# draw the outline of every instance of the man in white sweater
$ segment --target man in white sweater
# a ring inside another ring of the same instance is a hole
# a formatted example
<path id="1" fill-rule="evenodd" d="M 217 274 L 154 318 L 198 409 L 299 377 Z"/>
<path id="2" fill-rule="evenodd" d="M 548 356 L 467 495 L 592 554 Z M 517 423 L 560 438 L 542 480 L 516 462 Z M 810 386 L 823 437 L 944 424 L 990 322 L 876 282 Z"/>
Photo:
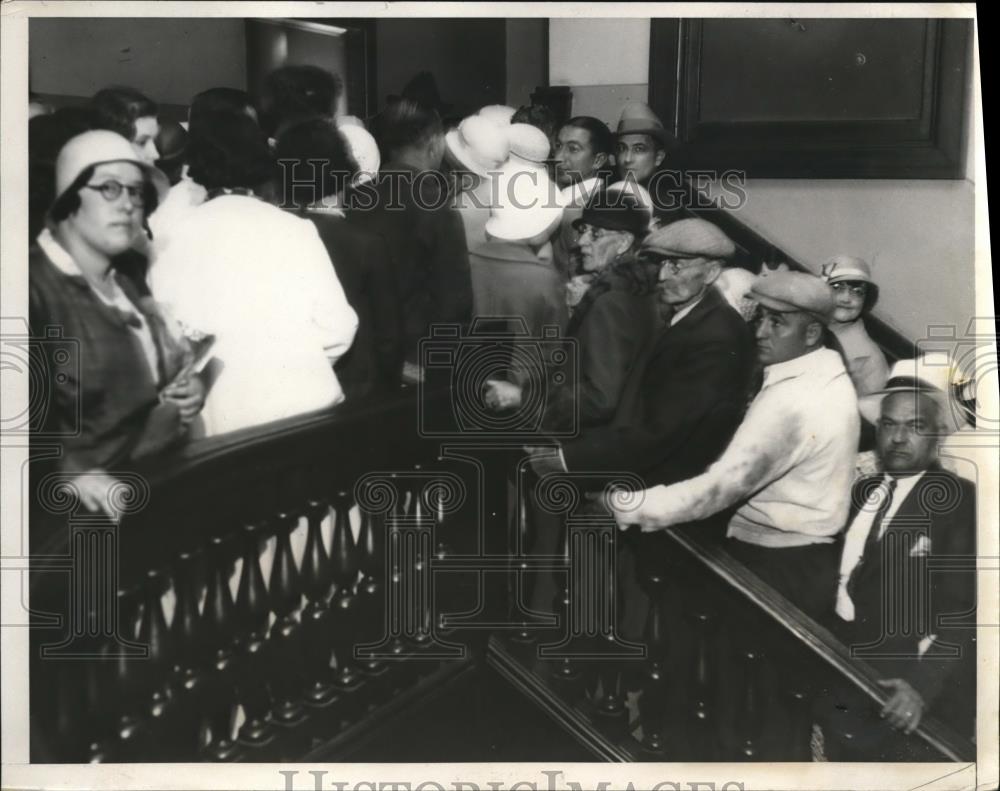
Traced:
<path id="1" fill-rule="evenodd" d="M 836 575 L 834 536 L 843 529 L 848 511 L 860 427 L 855 390 L 837 351 L 823 347 L 823 329 L 833 313 L 833 301 L 826 283 L 813 275 L 786 271 L 758 280 L 751 291 L 762 312 L 756 332 L 758 357 L 764 368 L 763 386 L 751 404 L 742 423 L 723 455 L 702 474 L 676 484 L 646 489 L 630 508 L 613 496 L 616 520 L 623 529 L 637 523 L 645 533 L 699 520 L 736 507 L 728 521 L 726 549 L 806 612 L 817 615 L 827 606 Z"/>

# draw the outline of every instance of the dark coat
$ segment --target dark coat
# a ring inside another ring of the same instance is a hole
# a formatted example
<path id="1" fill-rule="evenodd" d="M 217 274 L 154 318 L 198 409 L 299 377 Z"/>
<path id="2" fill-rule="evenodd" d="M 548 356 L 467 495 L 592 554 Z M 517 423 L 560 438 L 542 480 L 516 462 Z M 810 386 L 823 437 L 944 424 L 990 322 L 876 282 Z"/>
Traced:
<path id="1" fill-rule="evenodd" d="M 868 662 L 885 678 L 904 678 L 921 694 L 930 714 L 945 721 L 969 737 L 974 736 L 976 660 L 974 627 L 976 600 L 976 495 L 973 483 L 938 467 L 929 469 L 897 509 L 881 540 L 868 546 L 861 563 L 852 576 L 848 589 L 855 607 L 855 622 L 834 621 L 837 633 L 854 648 L 854 654 Z M 872 485 L 877 485 L 882 475 L 862 477 L 854 486 L 850 524 Z M 915 605 L 902 597 L 922 596 L 929 605 L 929 617 L 923 628 L 906 620 L 914 611 Z M 914 584 L 895 593 L 893 603 L 887 607 L 885 585 L 904 586 L 908 580 Z M 929 650 L 919 660 L 918 644 L 928 633 L 937 635 Z M 912 554 L 917 542 L 930 542 L 926 552 Z M 961 616 L 948 619 L 965 625 L 942 623 L 944 616 Z"/>
<path id="2" fill-rule="evenodd" d="M 574 342 L 577 356 L 577 377 L 574 385 L 560 390 L 548 412 L 547 422 L 561 429 L 572 423 L 575 414 L 579 427 L 586 428 L 609 423 L 614 417 L 628 377 L 640 354 L 650 339 L 662 326 L 656 294 L 641 293 L 636 286 L 620 273 L 609 271 L 594 282 L 571 316 L 566 333 Z"/>
<path id="3" fill-rule="evenodd" d="M 340 215 L 309 212 L 305 216 L 313 222 L 328 252 L 347 299 L 358 315 L 358 330 L 350 350 L 336 362 L 335 371 L 348 399 L 367 392 L 374 388 L 392 387 L 399 382 L 401 370 L 399 301 L 388 248 L 384 240 L 374 234 L 352 224 Z"/>
<path id="4" fill-rule="evenodd" d="M 420 174 L 405 165 L 389 162 L 379 174 L 377 182 L 365 184 L 347 193 L 347 221 L 379 236 L 387 243 L 400 299 L 403 341 L 402 353 L 407 360 L 416 362 L 419 340 L 429 336 L 431 324 L 468 324 L 472 314 L 472 292 L 467 248 L 464 227 L 460 216 L 440 183 L 427 174 Z"/>
<path id="5" fill-rule="evenodd" d="M 469 255 L 474 299 L 474 315 L 481 319 L 488 317 L 513 316 L 522 318 L 532 338 L 541 338 L 543 326 L 556 326 L 563 330 L 567 321 L 567 310 L 565 298 L 565 282 L 554 268 L 551 262 L 538 258 L 528 244 L 490 240 L 475 247 Z"/>
<path id="6" fill-rule="evenodd" d="M 159 402 L 158 389 L 177 375 L 188 357 L 183 345 L 171 337 L 151 300 L 141 298 L 129 277 L 115 275 L 120 287 L 148 322 L 159 353 L 159 382 L 154 382 L 140 344 L 120 312 L 100 301 L 82 276 L 69 276 L 57 269 L 39 247 L 32 246 L 29 261 L 29 322 L 38 361 L 50 366 L 42 377 L 32 377 L 32 404 L 38 411 L 32 415 L 38 433 L 33 435 L 41 445 L 51 441 L 63 450 L 56 466 L 68 472 L 81 472 L 97 468 L 112 471 L 115 465 L 161 450 L 183 434 L 176 405 Z"/>
<path id="7" fill-rule="evenodd" d="M 685 318 L 673 326 L 666 325 L 651 340 L 631 370 L 610 424 L 583 431 L 580 437 L 563 444 L 564 457 L 569 471 L 630 472 L 642 476 L 647 486 L 672 483 L 699 474 L 721 454 L 738 425 L 747 404 L 753 361 L 753 341 L 748 325 L 713 286 Z"/>

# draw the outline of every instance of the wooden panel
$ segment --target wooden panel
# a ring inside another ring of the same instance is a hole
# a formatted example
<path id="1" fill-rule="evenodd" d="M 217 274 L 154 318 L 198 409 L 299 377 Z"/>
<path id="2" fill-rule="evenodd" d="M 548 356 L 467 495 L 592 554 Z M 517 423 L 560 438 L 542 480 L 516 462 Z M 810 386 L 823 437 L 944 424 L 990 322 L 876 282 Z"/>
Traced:
<path id="1" fill-rule="evenodd" d="M 858 178 L 961 178 L 964 174 L 963 128 L 965 124 L 971 26 L 969 20 L 763 20 L 656 20 L 652 22 L 650 86 L 651 105 L 674 130 L 682 147 L 674 160 L 688 168 L 744 170 L 749 177 Z"/>

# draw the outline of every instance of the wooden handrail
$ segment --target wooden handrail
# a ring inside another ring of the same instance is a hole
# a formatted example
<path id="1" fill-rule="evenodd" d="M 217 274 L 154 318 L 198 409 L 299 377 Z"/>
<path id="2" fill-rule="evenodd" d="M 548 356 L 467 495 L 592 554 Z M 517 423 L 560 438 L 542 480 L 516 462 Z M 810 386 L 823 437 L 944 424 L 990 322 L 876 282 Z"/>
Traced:
<path id="1" fill-rule="evenodd" d="M 811 618 L 726 552 L 722 547 L 702 541 L 690 533 L 672 528 L 664 531 L 669 538 L 731 587 L 778 622 L 783 629 L 834 669 L 842 677 L 880 705 L 885 703 L 888 696 L 877 683 L 882 678 L 869 664 L 850 655 L 850 649 L 827 629 Z M 928 715 L 922 719 L 914 734 L 943 754 L 956 761 L 976 761 L 976 746 L 944 723 Z"/>

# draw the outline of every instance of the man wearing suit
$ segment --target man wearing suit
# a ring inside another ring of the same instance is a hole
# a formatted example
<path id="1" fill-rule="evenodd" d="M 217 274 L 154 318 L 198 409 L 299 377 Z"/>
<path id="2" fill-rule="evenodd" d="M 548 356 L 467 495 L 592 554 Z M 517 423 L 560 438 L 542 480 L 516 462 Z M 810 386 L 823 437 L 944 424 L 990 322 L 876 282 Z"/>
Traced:
<path id="1" fill-rule="evenodd" d="M 605 473 L 628 472 L 638 474 L 650 485 L 673 482 L 702 471 L 722 451 L 739 422 L 746 405 L 752 370 L 752 339 L 747 325 L 713 286 L 725 261 L 735 253 L 735 245 L 717 227 L 701 219 L 685 219 L 649 233 L 639 250 L 639 261 L 659 267 L 659 300 L 669 318 L 641 352 L 626 379 L 611 421 L 584 431 L 576 438 L 564 443 L 557 454 L 533 448 L 533 466 L 540 473 L 556 470 Z"/>
<path id="2" fill-rule="evenodd" d="M 827 609 L 828 592 L 836 576 L 835 536 L 842 530 L 847 515 L 860 426 L 856 394 L 839 354 L 823 346 L 823 327 L 832 314 L 833 300 L 827 285 L 813 274 L 782 272 L 758 280 L 751 291 L 762 312 L 757 327 L 758 360 L 765 366 L 762 386 L 728 447 L 719 459 L 700 475 L 667 486 L 659 485 L 642 493 L 637 507 L 622 503 L 614 512 L 622 529 L 638 523 L 644 532 L 654 532 L 675 525 L 701 521 L 720 513 L 728 519 L 726 550 L 808 614 L 817 615 Z"/>
<path id="3" fill-rule="evenodd" d="M 970 738 L 974 736 L 975 708 L 975 629 L 952 622 L 974 623 L 976 581 L 974 572 L 976 540 L 975 487 L 971 482 L 942 469 L 937 457 L 948 408 L 945 392 L 933 383 L 935 372 L 947 377 L 947 368 L 925 365 L 920 359 L 897 362 L 884 392 L 876 428 L 876 448 L 883 472 L 860 479 L 854 487 L 851 512 L 842 547 L 833 629 L 853 649 L 851 654 L 870 663 L 883 677 L 882 686 L 891 693 L 880 714 L 893 727 L 911 734 L 927 711 Z M 885 726 L 873 718 L 873 739 L 887 736 Z M 914 606 L 927 601 L 930 607 Z"/>

